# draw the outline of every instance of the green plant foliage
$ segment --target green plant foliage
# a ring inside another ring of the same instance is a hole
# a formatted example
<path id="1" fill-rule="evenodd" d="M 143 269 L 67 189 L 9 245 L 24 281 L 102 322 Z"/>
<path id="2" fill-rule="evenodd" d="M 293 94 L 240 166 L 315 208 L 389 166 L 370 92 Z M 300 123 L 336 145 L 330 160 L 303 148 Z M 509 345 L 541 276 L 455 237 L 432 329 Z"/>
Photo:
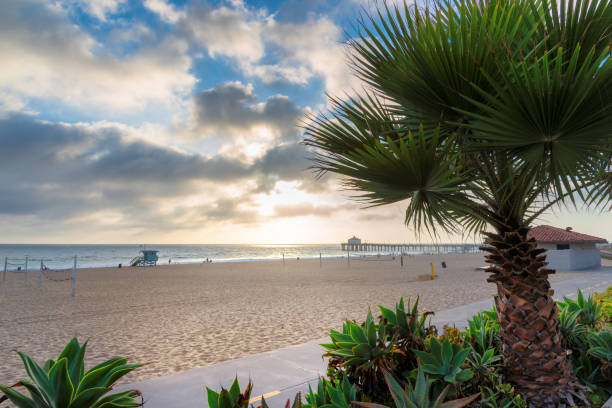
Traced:
<path id="1" fill-rule="evenodd" d="M 481 396 L 481 405 L 485 407 L 496 408 L 509 408 L 513 407 L 522 408 L 527 408 L 527 402 L 518 394 L 516 394 L 514 388 L 509 384 L 501 384 L 494 387 L 494 389 L 487 387 L 484 390 Z"/>
<path id="2" fill-rule="evenodd" d="M 427 319 L 431 312 L 423 313 L 419 315 L 418 307 L 419 299 L 417 299 L 411 308 L 411 303 L 409 298 L 407 302 L 407 307 L 405 307 L 403 297 L 396 305 L 395 311 L 389 309 L 382 306 L 379 306 L 387 331 L 390 335 L 395 336 L 403 343 L 410 343 L 412 348 L 419 344 L 423 345 L 423 339 L 427 338 L 432 332 L 431 326 L 427 324 Z"/>
<path id="3" fill-rule="evenodd" d="M 474 378 L 477 384 L 481 386 L 488 384 L 494 384 L 497 373 L 496 370 L 500 367 L 501 355 L 496 353 L 496 350 L 492 348 L 487 350 L 481 354 L 476 349 L 471 349 L 467 357 L 466 362 L 474 374 Z"/>
<path id="4" fill-rule="evenodd" d="M 323 378 L 319 378 L 316 394 L 309 385 L 309 391 L 305 396 L 307 403 L 303 405 L 306 408 L 357 408 L 351 401 L 356 401 L 358 397 L 356 389 L 354 385 L 350 383 L 345 375 L 341 380 L 335 380 L 331 382 Z"/>
<path id="5" fill-rule="evenodd" d="M 351 383 L 357 385 L 367 395 L 385 395 L 386 387 L 382 373 L 382 368 L 393 369 L 394 355 L 402 351 L 395 349 L 386 332 L 385 324 L 376 325 L 369 310 L 366 320 L 361 326 L 351 321 L 346 321 L 341 332 L 330 330 L 331 343 L 325 343 L 321 345 L 328 350 L 325 356 L 329 357 L 328 366 L 328 373 L 331 378 L 341 379 L 344 375 L 348 376 Z"/>
<path id="6" fill-rule="evenodd" d="M 496 350 L 495 354 L 500 354 L 501 352 L 499 333 L 499 326 L 496 320 L 496 315 L 492 320 L 490 311 L 485 311 L 473 316 L 472 319 L 468 320 L 468 327 L 465 333 L 465 342 L 471 344 L 475 351 L 483 355 L 487 350 L 492 349 Z"/>
<path id="7" fill-rule="evenodd" d="M 592 391 L 597 392 L 601 387 L 612 396 L 612 380 L 606 374 L 606 368 L 600 360 L 591 356 L 585 351 L 578 351 L 576 356 L 572 359 L 572 365 L 574 373 L 580 382 L 588 386 Z"/>
<path id="8" fill-rule="evenodd" d="M 394 402 L 396 408 L 460 408 L 468 405 L 478 397 L 480 393 L 464 398 L 443 402 L 452 385 L 448 384 L 439 394 L 432 395 L 431 385 L 432 381 L 424 374 L 423 369 L 419 367 L 416 380 L 414 386 L 408 382 L 405 388 L 401 386 L 389 372 L 385 371 L 384 375 Z M 356 402 L 357 405 L 367 408 L 382 408 L 386 406 L 380 404 L 364 402 Z"/>
<path id="9" fill-rule="evenodd" d="M 603 321 L 602 305 L 592 295 L 585 299 L 585 298 L 581 290 L 579 288 L 576 301 L 565 297 L 563 302 L 557 302 L 561 310 L 566 309 L 571 313 L 578 312 L 578 321 L 584 325 L 593 328 L 600 328 Z"/>
<path id="10" fill-rule="evenodd" d="M 141 406 L 143 402 L 138 402 L 137 398 L 141 395 L 139 391 L 133 390 L 107 395 L 116 381 L 136 368 L 141 364 L 127 364 L 127 358 L 114 358 L 97 365 L 86 372 L 84 366 L 84 359 L 87 341 L 80 345 L 77 339 L 73 337 L 55 361 L 49 359 L 42 368 L 27 354 L 18 352 L 26 371 L 31 381 L 23 379 L 13 387 L 0 385 L 0 389 L 14 405 L 20 408 L 125 408 Z M 22 386 L 29 392 L 30 398 L 15 390 L 18 386 Z"/>
<path id="11" fill-rule="evenodd" d="M 454 384 L 464 382 L 472 378 L 473 374 L 471 370 L 461 368 L 465 361 L 470 350 L 469 348 L 464 349 L 460 344 L 452 344 L 446 337 L 441 344 L 435 337 L 430 340 L 431 352 L 416 350 L 414 351 L 422 365 L 422 369 L 426 373 L 441 377 L 446 383 Z"/>
<path id="12" fill-rule="evenodd" d="M 608 331 L 602 331 L 600 332 L 592 332 L 588 334 L 588 341 L 590 345 L 588 352 L 590 355 L 600 360 L 603 364 L 608 366 L 612 366 L 612 333 Z"/>
<path id="13" fill-rule="evenodd" d="M 207 387 L 207 397 L 209 408 L 248 408 L 249 401 L 252 388 L 252 384 L 250 381 L 244 391 L 241 390 L 237 377 L 236 376 L 229 390 L 223 388 L 219 393 Z"/>
<path id="14" fill-rule="evenodd" d="M 417 367 L 417 361 L 413 350 L 424 350 L 425 346 L 425 339 L 436 334 L 436 328 L 428 323 L 428 317 L 434 313 L 430 312 L 419 313 L 418 308 L 419 300 L 418 297 L 412 306 L 409 298 L 405 305 L 403 297 L 401 298 L 394 311 L 379 305 L 382 319 L 381 324 L 385 325 L 386 332 L 395 352 L 393 354 L 393 373 L 399 375 L 411 371 Z"/>
<path id="15" fill-rule="evenodd" d="M 284 408 L 302 408 L 305 406 L 302 402 L 301 394 L 302 393 L 298 392 L 295 397 L 292 403 L 290 399 L 287 400 Z M 261 404 L 258 408 L 269 408 L 269 407 L 262 395 Z"/>
<path id="16" fill-rule="evenodd" d="M 570 307 L 561 307 L 558 315 L 560 324 L 560 329 L 562 334 L 565 347 L 574 350 L 586 350 L 587 344 L 586 340 L 587 328 L 579 322 L 580 310 L 570 311 Z"/>
<path id="17" fill-rule="evenodd" d="M 606 292 L 600 294 L 596 294 L 595 297 L 602 305 L 602 313 L 607 324 L 612 323 L 612 286 L 607 288 Z"/>

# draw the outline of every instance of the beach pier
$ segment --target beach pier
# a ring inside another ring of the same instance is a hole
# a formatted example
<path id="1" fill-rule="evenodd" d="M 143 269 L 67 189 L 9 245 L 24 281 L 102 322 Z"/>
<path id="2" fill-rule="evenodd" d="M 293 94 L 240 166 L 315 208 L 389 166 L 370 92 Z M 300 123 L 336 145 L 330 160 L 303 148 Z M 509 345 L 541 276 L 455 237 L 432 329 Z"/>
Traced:
<path id="1" fill-rule="evenodd" d="M 469 253 L 478 252 L 480 244 L 459 243 L 431 244 L 409 243 L 363 243 L 357 238 L 353 237 L 345 243 L 341 243 L 342 251 L 349 252 L 389 253 L 396 253 L 400 254 L 407 253 L 430 253 L 434 254 L 443 253 Z"/>

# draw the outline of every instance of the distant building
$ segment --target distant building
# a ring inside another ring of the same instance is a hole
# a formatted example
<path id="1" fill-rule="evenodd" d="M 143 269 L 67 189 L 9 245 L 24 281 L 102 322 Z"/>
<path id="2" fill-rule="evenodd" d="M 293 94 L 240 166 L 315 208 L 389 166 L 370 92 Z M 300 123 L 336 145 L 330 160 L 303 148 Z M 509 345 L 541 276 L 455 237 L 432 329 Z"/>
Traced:
<path id="1" fill-rule="evenodd" d="M 352 236 L 354 237 L 348 239 L 348 244 L 356 244 L 358 245 L 362 243 L 361 239 L 360 239 L 355 236 Z"/>
<path id="2" fill-rule="evenodd" d="M 596 244 L 607 243 L 605 239 L 575 232 L 569 227 L 565 229 L 544 225 L 531 228 L 528 238 L 535 238 L 539 247 L 547 249 L 547 262 L 549 262 L 548 268 L 562 270 L 578 270 L 583 269 L 596 268 L 601 266 L 601 256 L 600 251 Z"/>

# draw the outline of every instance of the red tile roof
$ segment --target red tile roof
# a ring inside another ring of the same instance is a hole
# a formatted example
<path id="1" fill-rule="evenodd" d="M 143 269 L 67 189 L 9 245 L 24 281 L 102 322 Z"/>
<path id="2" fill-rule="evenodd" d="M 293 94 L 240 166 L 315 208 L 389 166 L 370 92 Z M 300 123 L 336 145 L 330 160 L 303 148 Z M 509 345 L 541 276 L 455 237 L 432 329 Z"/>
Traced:
<path id="1" fill-rule="evenodd" d="M 606 243 L 607 240 L 597 237 L 579 233 L 560 228 L 544 225 L 540 225 L 531 229 L 528 235 L 528 238 L 534 238 L 539 242 L 578 242 L 601 243 Z"/>

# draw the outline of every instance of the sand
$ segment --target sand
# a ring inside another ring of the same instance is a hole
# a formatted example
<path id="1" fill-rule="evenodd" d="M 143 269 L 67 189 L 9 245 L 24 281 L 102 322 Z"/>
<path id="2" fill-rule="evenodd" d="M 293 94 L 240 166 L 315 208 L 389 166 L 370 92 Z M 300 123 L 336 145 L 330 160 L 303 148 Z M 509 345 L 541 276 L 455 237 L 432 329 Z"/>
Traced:
<path id="1" fill-rule="evenodd" d="M 318 260 L 287 260 L 285 267 L 281 261 L 200 264 L 131 268 L 78 269 L 76 297 L 70 297 L 71 283 L 43 280 L 41 289 L 37 289 L 38 271 L 29 271 L 29 285 L 25 288 L 23 274 L 8 273 L 6 282 L 0 282 L 0 383 L 11 384 L 26 375 L 14 348 L 26 352 L 42 364 L 47 358 L 55 358 L 72 335 L 77 334 L 81 340 L 90 339 L 86 367 L 116 356 L 130 356 L 132 362 L 147 362 L 146 366 L 131 373 L 121 382 L 133 382 L 325 337 L 330 328 L 339 328 L 344 318 L 363 320 L 369 307 L 375 308 L 378 304 L 393 306 L 400 297 L 420 299 L 423 310 L 438 311 L 485 299 L 495 292 L 494 286 L 486 282 L 486 274 L 474 269 L 483 264 L 483 254 L 458 254 L 438 256 L 426 255 L 404 258 L 404 269 L 400 269 L 399 259 L 353 260 L 349 269 L 345 259 L 324 259 L 321 269 Z M 417 276 L 429 272 L 429 262 L 434 262 L 438 279 L 417 282 Z M 552 281 L 570 279 L 581 274 L 564 272 L 552 276 Z M 49 276 L 60 278 L 68 274 L 48 272 Z M 449 265 L 445 270 L 439 266 L 442 259 Z"/>

